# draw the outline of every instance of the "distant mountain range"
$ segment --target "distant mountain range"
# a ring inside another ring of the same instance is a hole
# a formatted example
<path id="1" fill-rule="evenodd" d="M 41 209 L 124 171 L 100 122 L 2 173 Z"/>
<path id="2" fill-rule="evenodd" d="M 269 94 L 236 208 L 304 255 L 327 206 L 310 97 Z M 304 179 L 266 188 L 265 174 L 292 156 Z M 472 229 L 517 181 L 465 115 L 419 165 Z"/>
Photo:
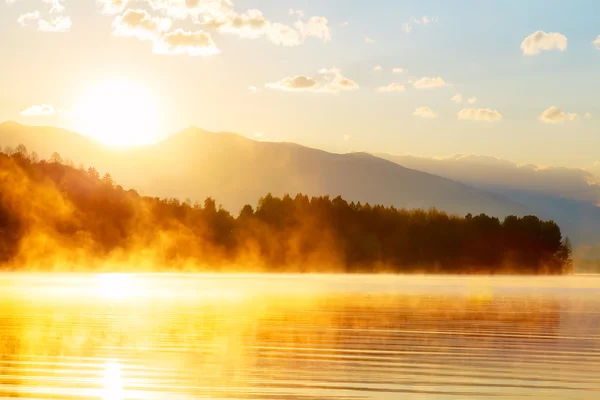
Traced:
<path id="1" fill-rule="evenodd" d="M 15 147 L 21 143 L 45 159 L 56 150 L 65 159 L 71 159 L 75 165 L 95 166 L 101 173 L 109 172 L 116 181 L 127 188 L 135 188 L 145 195 L 198 200 L 211 196 L 227 209 L 235 212 L 247 204 L 254 204 L 257 198 L 269 192 L 276 195 L 303 193 L 311 196 L 320 195 L 341 196 L 348 200 L 395 206 L 399 208 L 435 208 L 460 215 L 484 213 L 501 217 L 511 214 L 522 215 L 535 213 L 535 209 L 523 205 L 504 196 L 431 174 L 407 168 L 366 153 L 335 154 L 290 143 L 259 142 L 231 133 L 214 133 L 195 128 L 189 128 L 155 145 L 128 149 L 111 149 L 74 132 L 48 127 L 32 127 L 9 122 L 0 125 L 0 145 Z"/>
<path id="2" fill-rule="evenodd" d="M 405 166 L 466 183 L 477 188 L 499 194 L 535 210 L 540 217 L 554 219 L 572 239 L 575 243 L 589 247 L 587 256 L 600 259 L 600 206 L 600 184 L 592 174 L 582 169 L 558 167 L 540 167 L 532 165 L 519 165 L 495 158 L 470 155 L 460 155 L 439 159 L 403 155 L 377 154 L 377 156 Z"/>

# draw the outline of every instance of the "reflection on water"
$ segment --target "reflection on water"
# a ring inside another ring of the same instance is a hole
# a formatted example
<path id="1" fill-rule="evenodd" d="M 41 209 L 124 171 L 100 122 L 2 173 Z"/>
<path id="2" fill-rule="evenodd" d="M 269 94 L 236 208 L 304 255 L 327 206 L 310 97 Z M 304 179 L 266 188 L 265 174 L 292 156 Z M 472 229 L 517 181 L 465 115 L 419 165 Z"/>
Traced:
<path id="1" fill-rule="evenodd" d="M 294 275 L 53 275 L 5 274 L 0 275 L 0 398 L 51 399 L 276 399 L 293 400 L 425 398 L 430 399 L 508 397 L 600 399 L 600 277 L 438 277 Z"/>

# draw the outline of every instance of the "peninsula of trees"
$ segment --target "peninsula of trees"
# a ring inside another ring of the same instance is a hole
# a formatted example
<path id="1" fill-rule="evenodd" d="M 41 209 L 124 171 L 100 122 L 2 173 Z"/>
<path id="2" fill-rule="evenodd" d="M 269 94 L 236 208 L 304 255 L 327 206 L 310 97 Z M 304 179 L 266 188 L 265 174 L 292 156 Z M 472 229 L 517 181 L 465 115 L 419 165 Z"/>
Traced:
<path id="1" fill-rule="evenodd" d="M 568 239 L 563 240 L 560 228 L 552 221 L 543 221 L 534 216 L 508 216 L 503 220 L 485 215 L 458 217 L 435 210 L 408 210 L 346 201 L 339 197 L 310 197 L 300 194 L 279 198 L 268 194 L 260 199 L 256 208 L 248 204 L 235 216 L 219 206 L 211 197 L 202 203 L 146 197 L 115 184 L 109 174 L 102 176 L 93 168 L 75 167 L 55 153 L 47 162 L 21 145 L 0 153 L 0 268 L 45 270 L 192 271 L 338 272 L 562 274 L 572 272 L 571 249 Z"/>

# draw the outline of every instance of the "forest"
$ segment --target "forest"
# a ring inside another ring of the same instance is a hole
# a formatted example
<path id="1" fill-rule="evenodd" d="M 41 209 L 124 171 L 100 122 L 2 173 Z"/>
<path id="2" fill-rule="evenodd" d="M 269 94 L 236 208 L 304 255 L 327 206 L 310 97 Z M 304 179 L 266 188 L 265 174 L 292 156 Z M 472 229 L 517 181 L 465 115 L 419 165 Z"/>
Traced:
<path id="1" fill-rule="evenodd" d="M 109 174 L 100 175 L 93 167 L 76 166 L 56 153 L 47 161 L 20 145 L 16 149 L 6 148 L 0 154 L 0 268 L 6 270 L 97 271 L 214 271 L 396 273 L 564 274 L 572 272 L 571 247 L 568 238 L 563 239 L 559 226 L 552 221 L 544 221 L 535 216 L 509 216 L 502 220 L 485 214 L 460 216 L 450 215 L 435 209 L 413 210 L 350 202 L 338 197 L 301 195 L 277 197 L 267 193 L 255 206 L 247 205 L 235 216 L 209 197 L 202 203 L 142 196 L 115 183 Z"/>

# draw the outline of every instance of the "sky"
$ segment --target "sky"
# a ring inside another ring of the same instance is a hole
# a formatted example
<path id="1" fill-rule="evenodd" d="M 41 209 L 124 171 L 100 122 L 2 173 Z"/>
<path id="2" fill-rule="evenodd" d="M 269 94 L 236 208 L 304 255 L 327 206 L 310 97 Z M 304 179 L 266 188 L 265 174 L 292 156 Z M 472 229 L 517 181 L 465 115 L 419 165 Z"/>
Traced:
<path id="1" fill-rule="evenodd" d="M 595 0 L 462 1 L 426 0 L 403 1 L 295 0 L 266 1 L 262 0 L 0 0 L 0 121 L 13 120 L 26 124 L 60 126 L 115 144 L 149 143 L 192 125 L 213 131 L 231 131 L 261 140 L 294 142 L 334 152 L 362 151 L 438 157 L 466 154 L 493 156 L 518 163 L 591 169 L 600 165 L 600 4 Z"/>

